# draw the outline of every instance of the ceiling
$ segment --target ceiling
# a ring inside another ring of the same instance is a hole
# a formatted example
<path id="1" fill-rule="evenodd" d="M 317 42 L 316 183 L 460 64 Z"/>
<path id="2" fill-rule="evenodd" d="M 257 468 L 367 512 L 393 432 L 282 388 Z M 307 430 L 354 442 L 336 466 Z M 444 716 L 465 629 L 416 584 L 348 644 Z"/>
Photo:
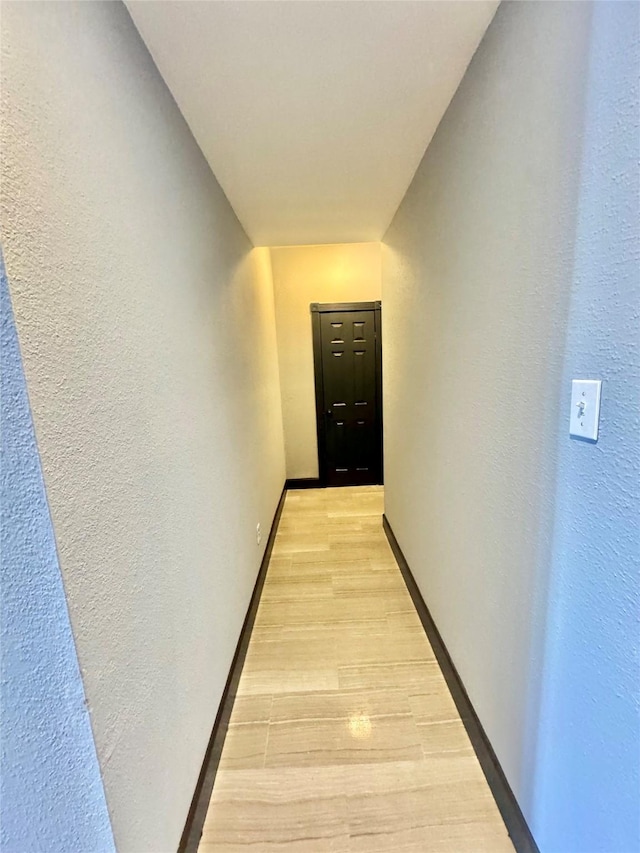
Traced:
<path id="1" fill-rule="evenodd" d="M 497 7 L 497 0 L 366 0 L 359 2 L 328 0 L 207 0 L 127 0 L 127 7 L 156 64 L 244 228 L 255 245 L 286 245 L 381 240 L 439 123 Z"/>

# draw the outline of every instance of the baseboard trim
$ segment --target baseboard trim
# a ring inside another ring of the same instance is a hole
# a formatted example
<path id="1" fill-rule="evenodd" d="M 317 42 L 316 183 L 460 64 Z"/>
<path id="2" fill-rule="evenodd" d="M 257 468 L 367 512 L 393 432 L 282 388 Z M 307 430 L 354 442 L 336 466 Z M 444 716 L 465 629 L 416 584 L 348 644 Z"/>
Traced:
<path id="1" fill-rule="evenodd" d="M 285 485 L 286 489 L 299 489 L 322 488 L 324 485 L 319 478 L 295 478 L 291 479 L 287 479 Z"/>
<path id="2" fill-rule="evenodd" d="M 205 819 L 237 691 L 238 685 L 245 660 L 273 546 L 285 499 L 287 488 L 285 483 L 274 517 L 266 546 L 252 595 L 226 682 L 189 811 L 177 853 L 196 853 L 202 834 Z"/>
<path id="3" fill-rule="evenodd" d="M 383 514 L 383 527 L 410 594 L 471 742 L 517 853 L 539 853 L 539 850 L 495 753 L 479 719 L 443 640 L 424 600 L 387 518 Z"/>

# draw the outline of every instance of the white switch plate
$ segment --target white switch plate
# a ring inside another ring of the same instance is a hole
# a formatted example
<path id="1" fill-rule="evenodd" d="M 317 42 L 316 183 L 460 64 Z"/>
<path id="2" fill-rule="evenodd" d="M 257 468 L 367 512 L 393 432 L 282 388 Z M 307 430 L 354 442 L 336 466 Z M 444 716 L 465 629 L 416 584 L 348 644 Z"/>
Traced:
<path id="1" fill-rule="evenodd" d="M 572 384 L 570 426 L 569 432 L 571 436 L 596 441 L 598 437 L 599 417 L 601 390 L 601 380 L 573 380 Z"/>

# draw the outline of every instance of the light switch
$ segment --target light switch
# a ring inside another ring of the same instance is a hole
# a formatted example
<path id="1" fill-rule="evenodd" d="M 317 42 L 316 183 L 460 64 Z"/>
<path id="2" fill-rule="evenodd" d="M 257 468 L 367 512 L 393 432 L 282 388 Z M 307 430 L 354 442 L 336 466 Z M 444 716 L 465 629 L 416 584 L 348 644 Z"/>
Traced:
<path id="1" fill-rule="evenodd" d="M 596 441 L 598 437 L 599 415 L 601 391 L 601 380 L 572 380 L 572 387 L 570 421 L 570 436 Z"/>

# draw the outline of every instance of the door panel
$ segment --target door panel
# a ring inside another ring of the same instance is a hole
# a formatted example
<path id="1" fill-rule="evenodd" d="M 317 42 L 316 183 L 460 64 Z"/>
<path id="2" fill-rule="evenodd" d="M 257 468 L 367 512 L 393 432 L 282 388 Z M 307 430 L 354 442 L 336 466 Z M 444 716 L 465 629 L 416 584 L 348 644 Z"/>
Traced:
<path id="1" fill-rule="evenodd" d="M 319 355 L 321 364 L 316 364 L 316 371 L 321 370 L 321 379 L 315 383 L 324 401 L 323 411 L 318 414 L 323 420 L 319 428 L 320 453 L 327 485 L 348 485 L 377 483 L 381 481 L 381 433 L 380 424 L 381 402 L 378 398 L 380 385 L 377 374 L 379 358 L 376 349 L 376 311 L 372 309 L 319 311 L 319 345 L 316 350 L 316 363 Z"/>

